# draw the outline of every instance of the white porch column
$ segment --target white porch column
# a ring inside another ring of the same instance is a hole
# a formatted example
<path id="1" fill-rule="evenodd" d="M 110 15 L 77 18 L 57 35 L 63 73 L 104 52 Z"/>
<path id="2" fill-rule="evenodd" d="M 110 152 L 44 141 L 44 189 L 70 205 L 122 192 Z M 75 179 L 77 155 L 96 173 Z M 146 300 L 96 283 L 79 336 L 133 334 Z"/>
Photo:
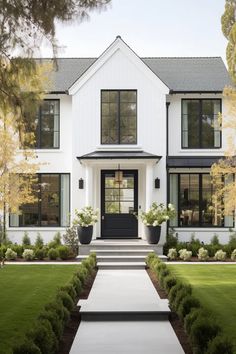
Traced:
<path id="1" fill-rule="evenodd" d="M 147 211 L 150 207 L 153 201 L 154 184 L 153 175 L 154 177 L 153 168 L 153 164 L 149 163 L 146 166 L 146 209 Z"/>
<path id="2" fill-rule="evenodd" d="M 94 206 L 93 203 L 94 205 L 93 195 L 94 197 L 93 190 L 93 169 L 90 165 L 86 165 L 85 178 L 85 198 L 86 206 Z"/>

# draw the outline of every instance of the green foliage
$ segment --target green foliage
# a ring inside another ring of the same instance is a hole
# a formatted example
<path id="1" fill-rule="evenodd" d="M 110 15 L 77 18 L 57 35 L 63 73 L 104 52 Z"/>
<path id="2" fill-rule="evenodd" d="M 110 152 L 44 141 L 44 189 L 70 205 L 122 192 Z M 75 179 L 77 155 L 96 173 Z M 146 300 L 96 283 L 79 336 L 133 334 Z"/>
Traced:
<path id="1" fill-rule="evenodd" d="M 190 334 L 191 328 L 194 322 L 200 317 L 207 317 L 208 313 L 207 315 L 206 311 L 202 309 L 204 308 L 197 308 L 193 307 L 189 313 L 185 316 L 184 321 L 184 327 L 187 334 Z"/>
<path id="2" fill-rule="evenodd" d="M 24 247 L 21 245 L 16 244 L 12 244 L 11 246 L 10 244 L 10 247 L 13 251 L 17 253 L 18 257 L 22 257 L 22 255 L 24 251 Z"/>
<path id="3" fill-rule="evenodd" d="M 73 307 L 74 307 L 74 303 L 73 300 L 69 294 L 65 291 L 60 290 L 57 294 L 57 299 L 62 301 L 63 305 L 69 310 L 67 311 L 72 311 Z"/>
<path id="4" fill-rule="evenodd" d="M 192 293 L 192 289 L 190 285 L 188 284 L 186 284 L 181 281 L 177 281 L 176 285 L 173 287 L 171 289 L 168 295 L 169 300 L 170 304 L 170 305 L 174 307 L 174 304 L 179 293 L 182 295 L 182 293 L 189 294 L 191 295 Z M 179 300 L 181 301 L 181 297 Z"/>
<path id="5" fill-rule="evenodd" d="M 60 288 L 60 292 L 61 291 L 65 292 L 69 294 L 73 301 L 75 301 L 75 300 L 77 296 L 76 292 L 72 284 L 67 284 L 69 285 L 66 285 Z"/>
<path id="6" fill-rule="evenodd" d="M 62 245 L 58 247 L 57 248 L 59 255 L 59 256 L 62 260 L 66 260 L 68 259 L 70 254 L 70 250 L 67 246 L 63 245 Z"/>
<path id="7" fill-rule="evenodd" d="M 193 324 L 190 331 L 190 339 L 192 343 L 192 345 L 196 348 L 196 352 L 197 354 L 201 354 L 205 352 L 207 348 L 208 344 L 208 342 L 212 340 L 216 335 L 220 333 L 220 328 L 212 318 L 208 318 L 198 317 Z"/>
<path id="8" fill-rule="evenodd" d="M 82 290 L 82 283 L 78 276 L 76 275 L 75 274 L 71 281 L 71 283 L 75 289 L 77 295 L 81 295 L 80 294 Z"/>
<path id="9" fill-rule="evenodd" d="M 48 256 L 50 260 L 56 260 L 59 256 L 58 250 L 54 248 L 50 248 L 48 252 Z"/>
<path id="10" fill-rule="evenodd" d="M 61 237 L 60 232 L 57 232 L 54 236 L 52 240 L 52 241 L 49 242 L 47 246 L 48 246 L 49 250 L 51 248 L 56 248 L 60 246 L 61 246 Z"/>
<path id="11" fill-rule="evenodd" d="M 176 213 L 173 205 L 172 204 L 168 204 L 167 209 L 162 202 L 159 206 L 156 202 L 153 202 L 149 210 L 145 212 L 143 211 L 141 212 L 139 216 L 143 223 L 148 226 L 157 226 L 162 224 L 162 223 L 167 221 L 175 217 Z"/>
<path id="12" fill-rule="evenodd" d="M 35 250 L 35 258 L 39 260 L 43 260 L 45 257 L 46 256 L 44 248 L 39 248 Z"/>
<path id="13" fill-rule="evenodd" d="M 22 244 L 25 248 L 26 247 L 31 245 L 31 241 L 27 231 L 26 232 L 25 230 L 24 235 L 22 239 Z"/>
<path id="14" fill-rule="evenodd" d="M 176 247 L 178 243 L 178 239 L 175 235 L 173 229 L 169 229 L 169 232 L 166 238 L 166 241 L 164 245 L 163 246 L 163 254 L 166 255 L 167 255 L 169 249 L 172 248 L 176 248 Z"/>
<path id="15" fill-rule="evenodd" d="M 70 248 L 72 253 L 75 255 L 79 254 L 78 253 L 79 245 L 78 247 L 78 242 L 77 227 L 78 226 L 74 225 L 73 226 L 66 229 L 66 233 L 63 236 L 63 240 L 66 245 Z"/>
<path id="16" fill-rule="evenodd" d="M 177 281 L 176 277 L 170 274 L 168 275 L 163 279 L 163 283 L 164 289 L 165 289 L 168 294 L 173 286 L 174 287 L 177 283 Z"/>
<path id="17" fill-rule="evenodd" d="M 42 353 L 39 348 L 39 347 L 34 344 L 33 341 L 29 340 L 30 339 L 25 339 L 25 341 L 21 344 L 15 345 L 13 349 L 13 354 L 42 354 Z"/>
<path id="18" fill-rule="evenodd" d="M 5 253 L 5 258 L 8 260 L 15 260 L 17 257 L 17 253 L 12 250 L 11 248 L 7 248 L 6 252 Z"/>
<path id="19" fill-rule="evenodd" d="M 35 248 L 39 249 L 42 248 L 43 248 L 44 244 L 43 239 L 40 233 L 38 232 L 36 237 L 35 244 Z"/>
<path id="20" fill-rule="evenodd" d="M 88 271 L 86 267 L 81 264 L 81 266 L 80 264 L 76 273 L 77 276 L 80 280 L 82 284 L 83 285 L 88 275 Z"/>
<path id="21" fill-rule="evenodd" d="M 216 246 L 220 245 L 219 238 L 219 237 L 215 232 L 213 236 L 211 239 L 210 244 Z"/>
<path id="22" fill-rule="evenodd" d="M 164 279 L 171 274 L 170 273 L 170 272 L 168 268 L 166 267 L 167 268 L 163 268 L 159 271 L 158 276 L 159 283 L 162 288 L 164 288 Z"/>
<path id="23" fill-rule="evenodd" d="M 234 354 L 234 349 L 230 339 L 222 335 L 217 335 L 213 340 L 209 342 L 208 348 L 206 354 Z"/>
<path id="24" fill-rule="evenodd" d="M 91 259 L 88 258 L 86 260 L 85 258 L 82 262 L 82 265 L 87 269 L 88 273 L 91 273 L 93 269 L 93 262 L 89 260 Z"/>
<path id="25" fill-rule="evenodd" d="M 22 255 L 23 258 L 28 261 L 33 260 L 35 258 L 35 254 L 33 250 L 31 249 L 25 249 Z"/>
<path id="26" fill-rule="evenodd" d="M 35 326 L 32 330 L 27 333 L 27 337 L 33 341 L 40 349 L 42 353 L 43 354 L 55 354 L 58 347 L 58 342 L 55 333 L 54 333 L 50 322 L 46 319 L 41 319 L 36 322 Z"/>
<path id="27" fill-rule="evenodd" d="M 188 315 L 193 308 L 198 308 L 201 306 L 199 300 L 195 298 L 195 297 L 191 295 L 186 295 L 180 303 L 178 307 L 178 308 L 177 312 L 179 316 L 182 320 L 184 319 L 186 315 Z"/>
<path id="28" fill-rule="evenodd" d="M 70 314 L 67 308 L 65 307 L 60 299 L 56 299 L 56 300 L 52 302 L 45 305 L 45 310 L 50 311 L 55 311 L 59 318 L 64 324 L 67 323 L 70 317 Z"/>
<path id="29" fill-rule="evenodd" d="M 48 311 L 44 310 L 39 315 L 39 320 L 43 319 L 44 320 L 48 320 L 50 323 L 55 334 L 58 339 L 60 339 L 61 336 L 63 331 L 63 319 L 59 317 L 59 316 L 55 310 Z"/>

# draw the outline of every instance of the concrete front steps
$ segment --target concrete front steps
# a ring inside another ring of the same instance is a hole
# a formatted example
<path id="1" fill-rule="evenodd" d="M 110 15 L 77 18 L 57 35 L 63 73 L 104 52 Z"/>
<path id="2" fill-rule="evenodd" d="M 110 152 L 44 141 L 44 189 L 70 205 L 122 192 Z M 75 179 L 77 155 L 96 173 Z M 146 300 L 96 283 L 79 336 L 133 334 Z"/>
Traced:
<path id="1" fill-rule="evenodd" d="M 92 252 L 95 252 L 97 256 L 97 264 L 99 269 L 145 269 L 146 265 L 145 260 L 147 256 L 150 252 L 155 252 L 164 262 L 167 257 L 160 254 L 161 250 L 160 246 L 156 245 L 149 245 L 146 241 L 140 240 L 101 240 L 94 240 L 91 244 L 87 245 L 80 245 L 79 250 L 79 255 L 77 258 L 78 261 L 82 261 L 89 254 Z"/>

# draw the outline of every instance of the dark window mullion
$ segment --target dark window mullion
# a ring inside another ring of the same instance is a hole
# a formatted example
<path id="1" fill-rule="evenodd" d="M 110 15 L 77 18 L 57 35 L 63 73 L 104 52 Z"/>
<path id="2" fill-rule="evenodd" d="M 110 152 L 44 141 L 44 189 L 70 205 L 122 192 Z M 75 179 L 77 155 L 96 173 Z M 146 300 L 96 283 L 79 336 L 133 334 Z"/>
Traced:
<path id="1" fill-rule="evenodd" d="M 42 108 L 41 104 L 39 110 L 38 125 L 38 139 L 37 146 L 40 150 L 41 146 L 41 128 L 42 112 Z"/>
<path id="2" fill-rule="evenodd" d="M 41 182 L 41 178 L 42 174 L 38 174 L 38 181 L 39 191 L 38 196 L 39 194 L 38 203 L 38 218 L 39 226 L 41 226 L 41 215 L 42 199 L 42 195 Z"/>
<path id="3" fill-rule="evenodd" d="M 118 130 L 118 140 L 119 144 L 121 143 L 120 130 L 120 91 L 119 89 L 117 96 L 117 101 L 118 99 L 117 106 L 118 104 L 117 108 L 118 120 L 117 118 Z"/>
<path id="4" fill-rule="evenodd" d="M 178 174 L 178 183 L 177 181 L 178 187 L 178 202 L 177 200 L 178 206 L 178 226 L 180 227 L 183 225 L 180 225 L 180 182 L 181 174 Z"/>
<path id="5" fill-rule="evenodd" d="M 199 192 L 199 225 L 202 226 L 202 218 L 203 220 L 202 215 L 203 209 L 202 205 L 203 201 L 203 197 L 202 178 L 203 174 L 199 174 L 199 179 L 198 177 L 199 183 L 199 188 L 198 186 Z"/>
<path id="6" fill-rule="evenodd" d="M 198 139 L 199 143 L 199 147 L 202 148 L 202 100 L 199 100 L 199 141 Z"/>

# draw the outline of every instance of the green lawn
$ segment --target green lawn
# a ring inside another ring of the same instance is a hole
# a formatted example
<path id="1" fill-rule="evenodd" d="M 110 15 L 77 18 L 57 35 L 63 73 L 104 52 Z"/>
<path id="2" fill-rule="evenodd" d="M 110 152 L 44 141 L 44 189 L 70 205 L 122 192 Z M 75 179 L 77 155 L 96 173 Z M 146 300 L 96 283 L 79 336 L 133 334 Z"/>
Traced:
<path id="1" fill-rule="evenodd" d="M 226 334 L 231 338 L 234 343 L 236 353 L 236 265 L 186 265 L 170 265 L 171 269 L 173 269 L 177 276 L 191 283 L 193 288 L 193 292 L 201 301 L 201 303 L 211 310 L 215 314 L 219 324 L 220 324 Z"/>
<path id="2" fill-rule="evenodd" d="M 56 294 L 56 289 L 68 282 L 77 266 L 75 265 L 8 265 L 0 270 L 0 354 L 8 354 L 12 353 L 11 349 L 11 345 L 20 341 L 23 337 L 25 332 L 31 327 L 39 312 Z"/>

